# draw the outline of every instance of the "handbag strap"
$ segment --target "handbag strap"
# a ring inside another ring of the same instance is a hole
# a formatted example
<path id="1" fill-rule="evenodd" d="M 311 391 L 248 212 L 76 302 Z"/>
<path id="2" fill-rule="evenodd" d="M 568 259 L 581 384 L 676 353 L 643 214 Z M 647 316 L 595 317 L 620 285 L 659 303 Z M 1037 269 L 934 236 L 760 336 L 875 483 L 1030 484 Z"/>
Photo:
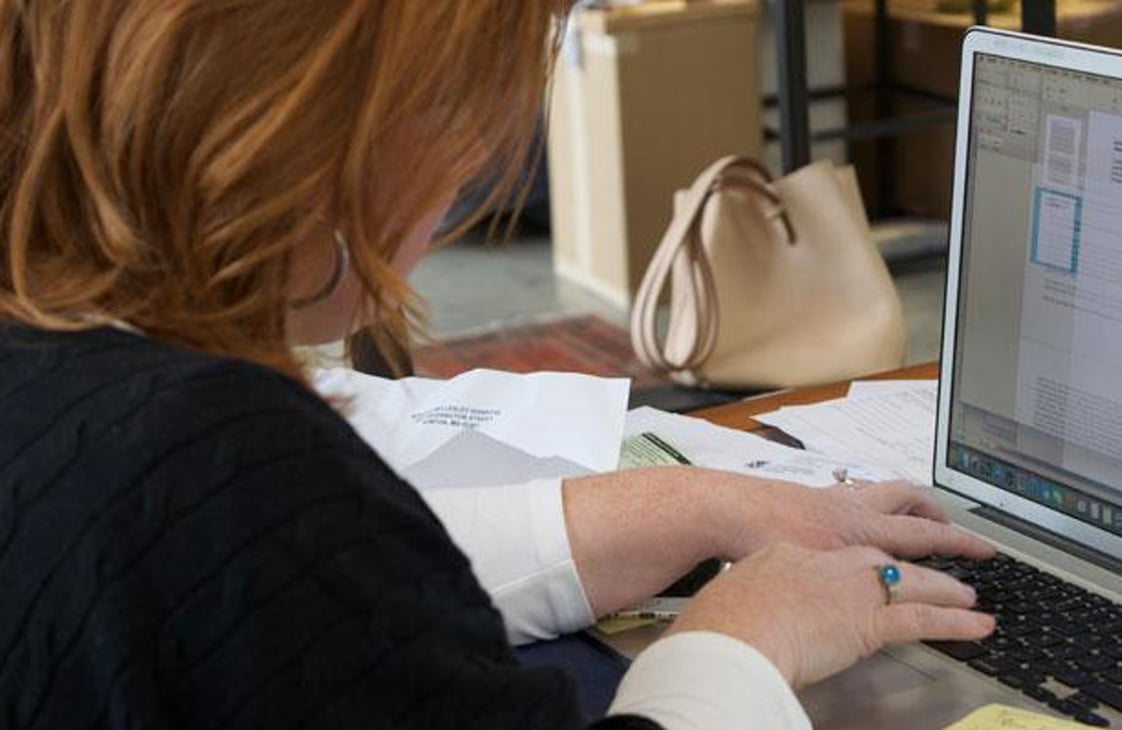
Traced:
<path id="1" fill-rule="evenodd" d="M 716 346 L 719 312 L 715 281 L 710 263 L 698 235 L 701 216 L 712 194 L 725 187 L 747 188 L 774 205 L 790 242 L 795 243 L 795 232 L 779 198 L 771 187 L 771 177 L 766 168 L 754 160 L 735 156 L 727 156 L 710 165 L 684 193 L 674 217 L 652 257 L 636 295 L 630 323 L 632 345 L 640 362 L 648 369 L 661 374 L 695 368 L 702 364 Z M 693 306 L 696 318 L 692 342 L 680 359 L 671 359 L 657 336 L 657 310 L 660 297 L 667 285 L 674 262 L 680 256 L 687 256 L 689 275 L 680 281 Z"/>

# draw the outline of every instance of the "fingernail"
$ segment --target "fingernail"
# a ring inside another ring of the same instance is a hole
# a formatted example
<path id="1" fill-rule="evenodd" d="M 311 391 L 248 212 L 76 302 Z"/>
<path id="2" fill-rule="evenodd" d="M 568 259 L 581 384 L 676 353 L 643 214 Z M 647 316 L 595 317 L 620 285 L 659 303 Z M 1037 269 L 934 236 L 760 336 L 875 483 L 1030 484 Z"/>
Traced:
<path id="1" fill-rule="evenodd" d="M 996 627 L 996 620 L 992 615 L 975 612 L 973 617 L 974 623 L 972 633 L 976 639 L 980 639 L 992 635 Z"/>

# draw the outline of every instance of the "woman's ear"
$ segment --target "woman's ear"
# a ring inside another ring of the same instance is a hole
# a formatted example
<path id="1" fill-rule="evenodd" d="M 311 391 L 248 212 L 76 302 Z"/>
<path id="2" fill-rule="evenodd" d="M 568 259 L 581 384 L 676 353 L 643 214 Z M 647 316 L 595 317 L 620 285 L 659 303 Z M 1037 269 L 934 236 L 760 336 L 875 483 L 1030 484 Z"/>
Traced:
<path id="1" fill-rule="evenodd" d="M 362 297 L 362 288 L 350 265 L 349 247 L 344 237 L 337 231 L 332 235 L 330 245 L 321 239 L 305 243 L 294 251 L 289 301 L 286 313 L 287 340 L 293 345 L 307 345 L 322 344 L 342 340 L 361 325 L 357 315 Z"/>

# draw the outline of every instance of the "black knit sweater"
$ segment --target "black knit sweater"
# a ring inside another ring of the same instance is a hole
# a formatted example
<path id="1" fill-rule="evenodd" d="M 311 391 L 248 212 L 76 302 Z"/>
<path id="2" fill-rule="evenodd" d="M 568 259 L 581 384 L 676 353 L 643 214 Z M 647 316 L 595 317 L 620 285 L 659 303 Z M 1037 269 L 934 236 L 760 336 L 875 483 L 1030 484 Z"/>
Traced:
<path id="1" fill-rule="evenodd" d="M 520 667 L 506 642 L 501 619 L 437 519 L 328 405 L 291 379 L 256 366 L 194 353 L 113 329 L 64 334 L 0 326 L 0 729 L 221 728 L 570 728 L 582 725 L 573 683 L 556 669 Z M 607 721 L 602 727 L 652 727 L 636 718 Z"/>

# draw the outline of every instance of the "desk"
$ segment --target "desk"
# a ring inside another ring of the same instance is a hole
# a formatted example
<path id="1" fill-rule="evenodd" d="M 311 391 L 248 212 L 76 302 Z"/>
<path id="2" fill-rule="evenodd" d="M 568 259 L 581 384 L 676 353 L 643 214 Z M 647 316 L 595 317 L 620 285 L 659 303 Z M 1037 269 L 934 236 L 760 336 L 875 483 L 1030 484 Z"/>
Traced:
<path id="1" fill-rule="evenodd" d="M 753 416 L 770 412 L 784 406 L 811 404 L 845 396 L 852 381 L 847 380 L 819 386 L 786 390 L 758 395 L 738 402 L 696 411 L 689 414 L 722 426 L 750 432 L 770 437 L 776 430 L 754 420 Z M 929 362 L 860 378 L 856 380 L 933 379 L 938 378 L 938 362 Z"/>

